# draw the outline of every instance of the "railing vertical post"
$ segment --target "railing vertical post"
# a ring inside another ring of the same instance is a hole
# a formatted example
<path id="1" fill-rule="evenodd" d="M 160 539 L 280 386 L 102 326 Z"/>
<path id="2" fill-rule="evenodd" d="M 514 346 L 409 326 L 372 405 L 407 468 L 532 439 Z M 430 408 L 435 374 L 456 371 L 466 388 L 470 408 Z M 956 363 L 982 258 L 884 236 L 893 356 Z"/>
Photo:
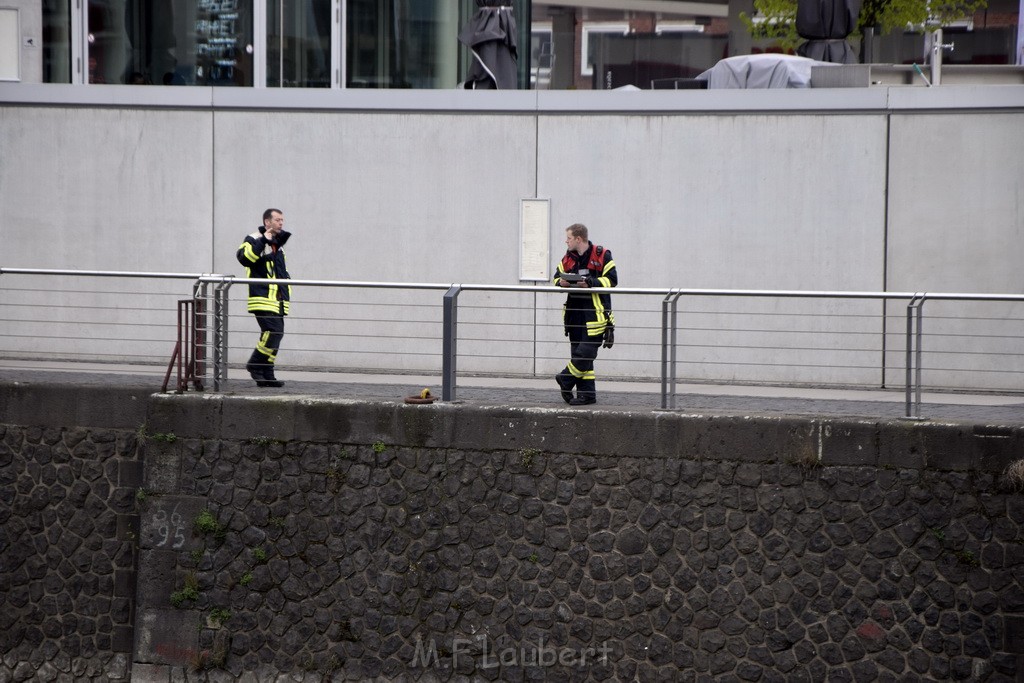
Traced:
<path id="1" fill-rule="evenodd" d="M 186 304 L 186 341 L 187 354 L 186 373 L 182 389 L 183 392 L 187 392 L 189 380 L 196 381 L 196 307 L 195 298 Z"/>
<path id="2" fill-rule="evenodd" d="M 673 319 L 670 312 L 672 297 L 671 291 L 662 301 L 661 342 L 661 408 L 666 409 L 670 408 L 669 401 L 670 382 L 674 393 L 674 363 L 670 357 L 669 347 L 674 347 L 674 341 L 670 334 L 670 325 L 674 329 Z"/>
<path id="3" fill-rule="evenodd" d="M 457 298 L 461 290 L 460 285 L 452 285 L 444 295 L 443 304 L 442 399 L 444 401 L 455 401 L 456 393 L 457 339 Z"/>
<path id="4" fill-rule="evenodd" d="M 182 367 L 184 353 L 185 355 L 186 338 L 183 330 L 184 300 L 177 301 L 177 328 L 176 333 L 177 337 L 176 348 L 176 356 L 177 360 L 175 389 L 176 393 L 181 393 L 181 387 L 183 376 Z"/>
<path id="5" fill-rule="evenodd" d="M 228 279 L 216 284 L 214 291 L 214 308 L 213 312 L 214 324 L 214 346 L 213 350 L 214 360 L 214 390 L 219 392 L 222 382 L 228 380 L 228 292 L 232 282 Z"/>
<path id="6" fill-rule="evenodd" d="M 223 365 L 225 361 L 223 353 L 221 321 L 222 317 L 221 290 L 221 283 L 217 283 L 214 287 L 213 292 L 212 314 L 213 328 L 212 332 L 213 336 L 212 350 L 213 368 L 212 372 L 213 378 L 213 387 L 214 391 L 219 391 L 221 385 Z"/>
<path id="7" fill-rule="evenodd" d="M 672 298 L 671 304 L 670 321 L 670 385 L 669 408 L 676 409 L 677 361 L 677 319 L 678 303 L 681 293 L 676 293 Z"/>
<path id="8" fill-rule="evenodd" d="M 206 374 L 206 370 L 207 318 L 207 312 L 205 302 L 208 295 L 208 289 L 206 283 L 197 280 L 193 288 L 193 334 L 189 341 L 194 347 L 192 353 L 194 364 L 194 371 L 192 379 L 196 388 L 201 390 Z"/>
<path id="9" fill-rule="evenodd" d="M 923 306 L 925 302 L 925 296 L 923 295 L 917 307 L 916 326 L 916 388 L 915 411 L 915 417 L 921 418 L 922 373 L 922 344 Z"/>
<path id="10" fill-rule="evenodd" d="M 921 359 L 921 308 L 924 302 L 924 294 L 917 293 L 913 296 L 907 305 L 906 320 L 905 399 L 905 416 L 909 418 L 914 417 L 920 418 L 921 380 L 921 371 L 920 367 Z M 916 402 L 914 398 L 916 393 Z"/>
<path id="11" fill-rule="evenodd" d="M 191 345 L 192 335 L 191 320 L 193 312 L 192 300 L 180 300 L 178 306 L 178 335 L 180 350 L 177 371 L 177 393 L 183 393 L 187 391 L 191 358 Z"/>
<path id="12" fill-rule="evenodd" d="M 916 301 L 916 294 L 907 305 L 906 312 L 905 353 L 905 417 L 912 417 L 912 383 L 913 361 L 913 308 Z"/>
<path id="13" fill-rule="evenodd" d="M 532 339 L 531 375 L 537 378 L 538 335 L 538 292 L 532 292 L 533 302 L 533 316 Z"/>

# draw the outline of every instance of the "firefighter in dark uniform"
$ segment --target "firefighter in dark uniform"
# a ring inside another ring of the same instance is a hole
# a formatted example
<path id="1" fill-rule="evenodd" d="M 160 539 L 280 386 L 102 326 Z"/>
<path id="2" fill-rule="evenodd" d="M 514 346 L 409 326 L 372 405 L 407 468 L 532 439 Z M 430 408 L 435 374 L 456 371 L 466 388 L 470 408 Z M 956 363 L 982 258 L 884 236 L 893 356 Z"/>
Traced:
<path id="1" fill-rule="evenodd" d="M 284 382 L 275 378 L 274 368 L 284 331 L 284 317 L 289 313 L 291 286 L 278 281 L 290 279 L 286 266 L 285 255 L 283 248 L 291 233 L 283 230 L 284 218 L 281 210 L 270 208 L 263 213 L 263 225 L 255 232 L 246 237 L 237 251 L 237 259 L 246 268 L 246 277 L 266 279 L 265 283 L 249 284 L 248 311 L 254 314 L 261 331 L 261 336 L 246 365 L 246 369 L 259 387 L 282 387 Z"/>
<path id="2" fill-rule="evenodd" d="M 582 290 L 569 292 L 564 308 L 564 329 L 571 342 L 571 358 L 568 364 L 556 377 L 563 400 L 574 406 L 596 403 L 594 363 L 599 347 L 611 348 L 614 342 L 614 317 L 612 313 L 610 295 L 602 290 L 617 286 L 618 281 L 616 267 L 610 251 L 589 241 L 587 227 L 581 224 L 572 224 L 566 231 L 567 252 L 557 267 L 553 280 L 556 286 Z M 573 388 L 578 392 L 573 396 Z"/>

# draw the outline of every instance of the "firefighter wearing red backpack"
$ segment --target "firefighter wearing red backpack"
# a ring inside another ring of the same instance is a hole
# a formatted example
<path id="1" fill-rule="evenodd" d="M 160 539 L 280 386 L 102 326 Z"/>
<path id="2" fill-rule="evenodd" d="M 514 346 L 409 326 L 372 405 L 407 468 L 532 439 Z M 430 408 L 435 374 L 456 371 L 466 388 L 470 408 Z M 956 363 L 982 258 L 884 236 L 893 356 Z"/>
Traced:
<path id="1" fill-rule="evenodd" d="M 594 362 L 600 347 L 611 348 L 614 342 L 614 317 L 612 313 L 610 295 L 603 290 L 617 286 L 618 281 L 616 267 L 610 251 L 589 241 L 587 226 L 577 223 L 566 228 L 567 252 L 558 265 L 553 279 L 554 285 L 570 289 L 563 311 L 564 330 L 571 342 L 571 357 L 569 363 L 555 378 L 564 401 L 573 406 L 596 404 L 596 391 Z"/>

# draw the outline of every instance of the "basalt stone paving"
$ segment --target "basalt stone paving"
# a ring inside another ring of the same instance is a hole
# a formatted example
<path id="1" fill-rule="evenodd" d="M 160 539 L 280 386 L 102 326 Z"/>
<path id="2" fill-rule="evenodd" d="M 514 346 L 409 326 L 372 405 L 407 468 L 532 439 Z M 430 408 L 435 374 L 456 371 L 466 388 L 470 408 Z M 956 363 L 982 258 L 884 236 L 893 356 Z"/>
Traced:
<path id="1" fill-rule="evenodd" d="M 636 453 L 611 457 L 584 441 L 558 441 L 546 427 L 516 438 L 502 436 L 502 424 L 563 423 L 567 412 L 495 414 L 474 433 L 433 419 L 445 411 L 353 405 L 292 408 L 274 398 L 244 410 L 228 401 L 185 397 L 153 402 L 144 427 L 127 430 L 0 426 L 0 579 L 4 581 L 1 680 L 268 680 L 1017 681 L 1024 673 L 1024 496 L 1001 477 L 1006 453 L 991 461 L 971 455 L 960 465 L 943 456 L 944 467 L 846 464 L 860 432 L 850 431 L 849 444 L 818 461 L 800 450 L 757 459 L 704 423 L 682 439 L 696 450 L 667 455 L 635 424 Z M 306 432 L 327 430 L 351 438 L 311 439 Z M 917 461 L 928 463 L 935 438 L 910 443 L 928 449 Z M 767 453 L 758 439 L 748 448 Z"/>

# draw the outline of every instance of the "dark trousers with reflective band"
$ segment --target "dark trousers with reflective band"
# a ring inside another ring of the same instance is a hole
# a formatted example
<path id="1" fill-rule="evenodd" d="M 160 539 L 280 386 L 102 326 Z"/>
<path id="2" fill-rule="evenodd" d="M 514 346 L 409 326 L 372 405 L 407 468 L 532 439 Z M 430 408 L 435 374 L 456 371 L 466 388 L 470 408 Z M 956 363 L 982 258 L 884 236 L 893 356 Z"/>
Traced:
<path id="1" fill-rule="evenodd" d="M 596 386 L 594 368 L 594 363 L 603 339 L 601 335 L 591 337 L 587 333 L 586 322 L 587 318 L 586 311 L 567 311 L 565 322 L 571 345 L 571 358 L 569 364 L 558 374 L 570 378 L 575 385 L 578 398 L 596 398 Z M 570 382 L 566 382 L 566 386 L 570 386 Z"/>
<path id="2" fill-rule="evenodd" d="M 273 369 L 284 332 L 284 314 L 264 311 L 255 311 L 254 315 L 261 330 L 261 336 L 248 362 L 247 367 L 260 371 L 264 374 L 273 374 Z"/>

